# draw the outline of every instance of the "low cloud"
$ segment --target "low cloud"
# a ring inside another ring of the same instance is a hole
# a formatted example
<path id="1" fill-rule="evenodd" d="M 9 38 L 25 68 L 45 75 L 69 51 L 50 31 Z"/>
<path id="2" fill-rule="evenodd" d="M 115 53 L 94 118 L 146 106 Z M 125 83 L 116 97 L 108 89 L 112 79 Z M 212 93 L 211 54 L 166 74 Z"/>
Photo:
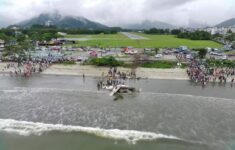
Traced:
<path id="1" fill-rule="evenodd" d="M 35 0 L 0 0 L 0 26 L 5 26 L 11 24 L 13 24 L 40 14 L 41 13 L 54 12 L 52 11 L 58 10 L 61 14 L 65 15 L 82 16 L 95 21 L 111 26 L 118 26 L 126 24 L 135 23 L 140 22 L 144 20 L 163 21 L 171 24 L 182 25 L 187 25 L 191 22 L 195 22 L 204 24 L 213 25 L 232 17 L 235 17 L 235 4 L 234 0 L 213 0 L 213 4 L 211 0 L 119 0 L 117 1 L 103 0 Z"/>

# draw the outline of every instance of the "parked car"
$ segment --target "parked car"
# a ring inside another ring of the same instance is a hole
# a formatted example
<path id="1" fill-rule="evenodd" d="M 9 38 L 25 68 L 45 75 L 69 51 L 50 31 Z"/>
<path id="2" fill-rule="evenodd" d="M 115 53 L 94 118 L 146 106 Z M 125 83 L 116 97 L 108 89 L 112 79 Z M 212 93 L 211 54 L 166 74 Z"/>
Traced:
<path id="1" fill-rule="evenodd" d="M 162 58 L 164 56 L 161 54 L 157 54 L 156 53 L 155 58 Z"/>
<path id="2" fill-rule="evenodd" d="M 165 55 L 170 55 L 171 53 L 171 51 L 167 51 L 169 50 L 165 51 L 162 53 Z"/>
<path id="3" fill-rule="evenodd" d="M 144 51 L 152 51 L 152 49 L 150 48 L 145 48 Z"/>
<path id="4" fill-rule="evenodd" d="M 79 62 L 84 60 L 83 57 L 79 56 L 76 58 L 76 62 L 77 60 Z"/>
<path id="5" fill-rule="evenodd" d="M 127 50 L 126 52 L 125 50 L 125 54 L 129 54 L 134 55 L 132 54 L 137 54 L 139 52 L 136 50 Z"/>
<path id="6" fill-rule="evenodd" d="M 192 59 L 193 58 L 191 54 L 187 54 L 186 57 L 186 59 Z"/>
<path id="7" fill-rule="evenodd" d="M 223 56 L 223 54 L 221 53 L 215 52 L 211 52 L 208 54 L 216 56 Z"/>

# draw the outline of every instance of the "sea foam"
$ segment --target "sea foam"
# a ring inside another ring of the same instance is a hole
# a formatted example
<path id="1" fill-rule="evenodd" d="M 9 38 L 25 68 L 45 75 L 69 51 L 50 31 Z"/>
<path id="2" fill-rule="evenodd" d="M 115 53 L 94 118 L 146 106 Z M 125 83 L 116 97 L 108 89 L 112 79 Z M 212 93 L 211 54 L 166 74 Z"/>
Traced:
<path id="1" fill-rule="evenodd" d="M 0 119 L 0 131 L 18 134 L 23 136 L 36 135 L 40 136 L 44 133 L 54 131 L 58 131 L 67 133 L 74 132 L 81 132 L 95 135 L 100 137 L 113 139 L 120 140 L 126 140 L 126 141 L 134 144 L 139 141 L 144 140 L 144 141 L 148 140 L 149 141 L 159 139 L 167 139 L 180 140 L 180 139 L 174 136 L 154 133 L 150 132 L 146 132 L 130 130 L 109 129 L 104 129 L 88 127 L 74 126 L 65 125 L 57 124 L 52 124 L 36 123 L 32 122 L 20 121 L 9 119 Z"/>

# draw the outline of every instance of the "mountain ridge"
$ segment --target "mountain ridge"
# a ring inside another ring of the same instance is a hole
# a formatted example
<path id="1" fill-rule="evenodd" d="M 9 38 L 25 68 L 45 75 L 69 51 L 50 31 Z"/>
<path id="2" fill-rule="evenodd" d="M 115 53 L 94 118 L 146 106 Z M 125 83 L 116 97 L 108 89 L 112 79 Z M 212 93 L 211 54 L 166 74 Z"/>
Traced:
<path id="1" fill-rule="evenodd" d="M 36 24 L 41 25 L 48 25 L 46 26 L 54 25 L 58 27 L 59 28 L 76 29 L 74 28 L 87 29 L 104 29 L 109 28 L 108 26 L 89 20 L 83 17 L 69 16 L 63 16 L 58 13 L 51 14 L 47 13 L 43 13 L 37 16 L 21 22 L 15 25 L 17 25 L 23 27 L 28 28 Z"/>
<path id="2" fill-rule="evenodd" d="M 235 18 L 231 18 L 231 19 L 226 20 L 216 25 L 215 27 L 235 27 Z"/>
<path id="3" fill-rule="evenodd" d="M 158 21 L 154 21 L 146 20 L 139 23 L 133 24 L 131 24 L 126 25 L 123 27 L 130 29 L 149 29 L 153 28 L 164 29 L 173 29 L 177 27 L 175 26 L 164 22 Z"/>

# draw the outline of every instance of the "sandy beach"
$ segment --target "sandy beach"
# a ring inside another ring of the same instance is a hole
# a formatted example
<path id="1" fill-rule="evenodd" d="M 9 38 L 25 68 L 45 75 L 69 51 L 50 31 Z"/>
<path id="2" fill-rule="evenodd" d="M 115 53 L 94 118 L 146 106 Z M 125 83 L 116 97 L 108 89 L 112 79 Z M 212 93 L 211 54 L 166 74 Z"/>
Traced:
<path id="1" fill-rule="evenodd" d="M 75 65 L 60 65 L 56 64 L 58 65 L 53 65 L 49 68 L 43 72 L 43 74 L 50 75 L 63 75 L 82 76 L 84 73 L 86 77 L 87 76 L 94 77 L 100 77 L 104 71 L 105 75 L 108 72 L 109 68 L 107 67 L 86 66 L 80 65 L 79 64 Z M 185 69 L 154 69 L 142 68 L 138 68 L 136 71 L 137 77 L 155 79 L 170 79 L 183 80 L 187 80 L 188 78 Z M 126 68 L 118 67 L 118 70 L 122 71 L 120 72 L 124 72 L 128 73 L 132 71 L 131 70 L 130 68 Z"/>
<path id="2" fill-rule="evenodd" d="M 41 73 L 41 74 L 48 75 L 59 75 L 64 76 L 62 75 L 71 76 L 82 76 L 83 74 L 88 77 L 101 77 L 103 72 L 106 75 L 109 69 L 108 67 L 101 67 L 86 65 L 79 65 L 81 64 L 72 65 L 54 64 L 48 68 Z M 138 68 L 137 67 L 136 72 L 137 77 L 149 79 L 162 79 L 181 80 L 189 80 L 189 78 L 186 72 L 186 69 L 181 69 L 177 68 L 173 69 L 164 69 L 144 68 Z M 14 69 L 5 69 L 5 66 L 8 64 L 0 62 L 0 73 L 9 73 L 10 71 L 14 72 Z M 128 74 L 129 73 L 131 72 L 131 69 L 129 68 L 118 67 L 118 71 L 124 72 Z M 231 82 L 232 77 L 228 77 L 226 82 Z"/>
<path id="3" fill-rule="evenodd" d="M 54 64 L 42 73 L 42 74 L 49 75 L 64 75 L 77 76 L 81 76 L 84 74 L 86 75 L 84 76 L 95 77 L 100 77 L 104 71 L 105 75 L 108 71 L 110 69 L 107 67 L 103 67 L 89 66 L 87 65 L 85 66 L 77 64 L 75 65 L 70 65 Z M 187 80 L 188 78 L 185 69 L 154 69 L 142 68 L 138 68 L 136 71 L 137 77 L 155 79 L 168 79 L 183 80 Z M 10 68 L 12 69 L 5 69 L 5 65 L 6 67 L 7 63 L 0 63 L 0 73 L 8 73 L 14 69 Z M 119 70 L 122 72 L 128 73 L 131 72 L 131 69 L 129 68 L 118 67 L 118 71 Z"/>

